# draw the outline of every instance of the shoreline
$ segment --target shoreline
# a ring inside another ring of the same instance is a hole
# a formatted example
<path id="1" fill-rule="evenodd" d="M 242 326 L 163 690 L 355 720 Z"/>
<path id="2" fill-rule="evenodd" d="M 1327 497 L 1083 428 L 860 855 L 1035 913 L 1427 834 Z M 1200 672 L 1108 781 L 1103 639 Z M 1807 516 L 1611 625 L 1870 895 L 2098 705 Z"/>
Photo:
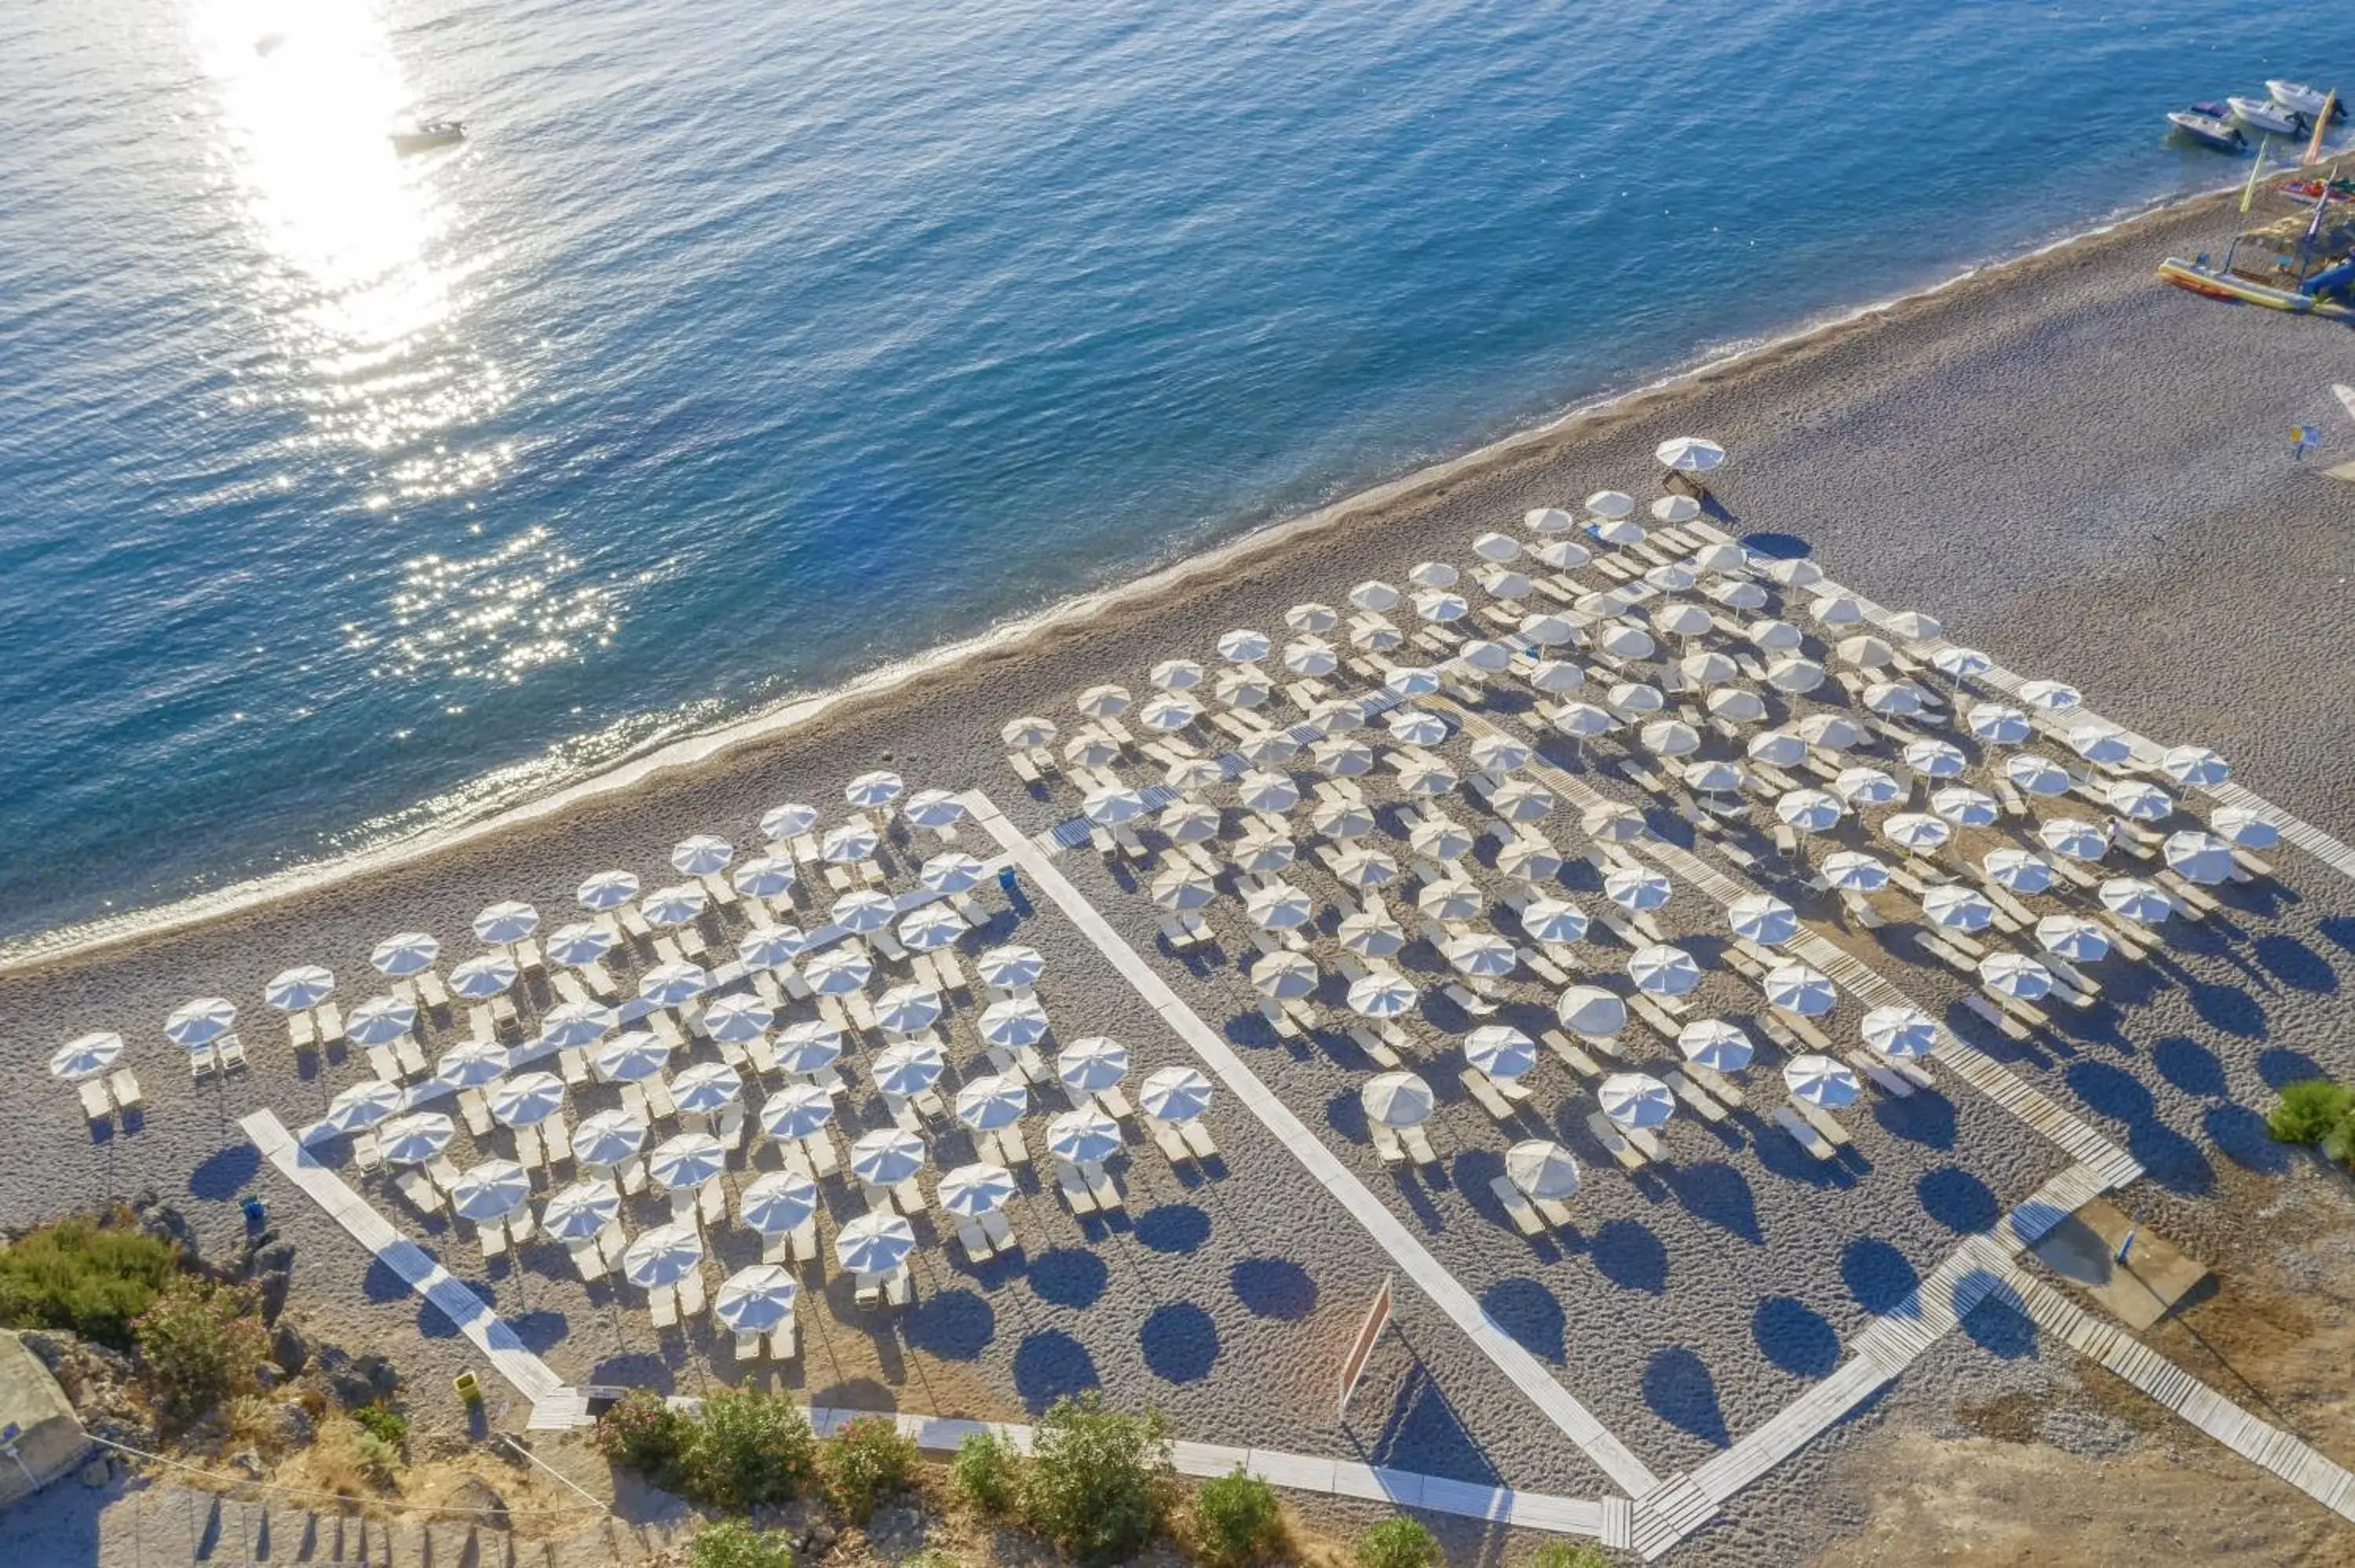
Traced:
<path id="1" fill-rule="evenodd" d="M 357 851 L 314 860 L 180 898 L 0 941 L 0 977 L 34 973 L 234 917 L 515 833 L 665 780 L 679 780 L 737 754 L 984 661 L 1004 658 L 1101 623 L 1124 608 L 1166 605 L 1167 595 L 1231 577 L 1249 566 L 1357 519 L 1406 507 L 1551 450 L 1673 397 L 1843 339 L 1861 328 L 1897 321 L 1978 290 L 2020 284 L 2039 267 L 2088 247 L 2127 241 L 2141 229 L 2199 216 L 2239 191 L 2238 182 L 2154 203 L 2010 255 L 1971 265 L 1923 287 L 1807 320 L 1785 332 L 1710 354 L 1626 389 L 1601 394 L 1465 450 L 1295 514 L 1254 526 L 1220 544 L 907 658 L 889 662 L 837 685 L 793 696 L 619 759 L 554 790 Z"/>

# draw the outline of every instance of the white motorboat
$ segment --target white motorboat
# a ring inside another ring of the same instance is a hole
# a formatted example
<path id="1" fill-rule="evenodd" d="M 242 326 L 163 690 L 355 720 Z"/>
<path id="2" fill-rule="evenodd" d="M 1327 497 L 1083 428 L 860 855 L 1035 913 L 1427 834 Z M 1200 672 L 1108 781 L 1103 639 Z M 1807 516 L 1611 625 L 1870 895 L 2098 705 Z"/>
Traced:
<path id="1" fill-rule="evenodd" d="M 2294 136 L 2299 132 L 2304 118 L 2297 111 L 2272 100 L 2243 96 L 2231 96 L 2226 101 L 2233 117 L 2249 129 L 2277 136 Z"/>
<path id="2" fill-rule="evenodd" d="M 2196 109 L 2169 112 L 2167 118 L 2175 130 L 2189 138 L 2219 151 L 2238 152 L 2245 147 L 2245 138 L 2238 127 L 2215 114 Z"/>
<path id="3" fill-rule="evenodd" d="M 2307 84 L 2279 79 L 2268 79 L 2265 84 L 2273 101 L 2298 113 L 2310 121 L 2321 115 L 2329 95 Z M 2334 120 L 2343 118 L 2346 111 L 2344 102 L 2333 103 L 2331 116 Z"/>

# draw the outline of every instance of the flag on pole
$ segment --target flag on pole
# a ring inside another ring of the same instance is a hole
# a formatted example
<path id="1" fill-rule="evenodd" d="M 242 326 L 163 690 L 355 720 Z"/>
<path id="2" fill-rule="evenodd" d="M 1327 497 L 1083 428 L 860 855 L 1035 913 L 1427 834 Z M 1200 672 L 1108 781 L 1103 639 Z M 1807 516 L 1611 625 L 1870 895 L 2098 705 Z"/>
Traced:
<path id="1" fill-rule="evenodd" d="M 2320 161 L 2325 134 L 2337 105 L 2337 93 L 2335 88 L 2328 92 L 2320 112 L 2315 118 L 2314 132 L 2299 166 L 2310 166 Z"/>
<path id="2" fill-rule="evenodd" d="M 2264 169 L 2270 139 L 2269 135 L 2261 139 L 2261 143 L 2256 155 L 2255 163 L 2243 193 L 2239 211 L 2244 215 L 2250 211 L 2254 195 Z"/>

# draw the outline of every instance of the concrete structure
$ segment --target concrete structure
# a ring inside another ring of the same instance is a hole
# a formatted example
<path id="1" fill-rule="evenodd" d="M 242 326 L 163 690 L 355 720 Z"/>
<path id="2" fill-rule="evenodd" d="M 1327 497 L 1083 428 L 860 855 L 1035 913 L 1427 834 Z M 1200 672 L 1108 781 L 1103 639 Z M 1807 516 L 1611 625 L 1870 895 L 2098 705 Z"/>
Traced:
<path id="1" fill-rule="evenodd" d="M 0 1431 L 13 1436 L 0 1449 L 14 1458 L 0 1458 L 0 1509 L 15 1503 L 78 1467 L 91 1446 L 61 1387 L 45 1366 L 14 1332 L 0 1332 Z"/>

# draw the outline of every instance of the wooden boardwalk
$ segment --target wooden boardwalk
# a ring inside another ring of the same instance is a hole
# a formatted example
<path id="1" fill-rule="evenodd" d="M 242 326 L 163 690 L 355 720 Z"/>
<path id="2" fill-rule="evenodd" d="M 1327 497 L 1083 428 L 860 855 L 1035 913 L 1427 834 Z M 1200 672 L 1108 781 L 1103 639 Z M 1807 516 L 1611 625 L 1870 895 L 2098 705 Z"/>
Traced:
<path id="1" fill-rule="evenodd" d="M 1433 1299 L 1487 1358 L 1610 1478 L 1635 1496 L 1657 1486 L 1657 1478 L 1551 1376 L 1536 1358 L 1500 1327 L 1375 1194 L 1261 1080 L 1056 868 L 1048 855 L 1011 824 L 986 796 L 975 790 L 962 797 L 974 820 L 997 841 L 1013 861 L 1103 954 L 1213 1073 L 1242 1107 L 1257 1118 L 1386 1252 L 1402 1275 Z"/>

